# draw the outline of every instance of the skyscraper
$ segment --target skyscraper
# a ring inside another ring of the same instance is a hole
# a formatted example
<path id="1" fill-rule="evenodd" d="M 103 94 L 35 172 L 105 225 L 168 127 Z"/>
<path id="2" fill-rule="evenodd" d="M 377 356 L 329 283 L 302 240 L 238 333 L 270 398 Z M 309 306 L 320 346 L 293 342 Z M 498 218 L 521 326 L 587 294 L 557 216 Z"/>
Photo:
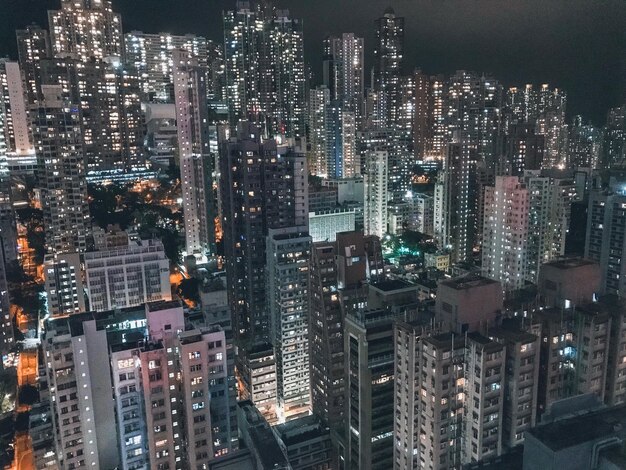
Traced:
<path id="1" fill-rule="evenodd" d="M 346 403 L 345 432 L 346 446 L 344 459 L 346 469 L 364 469 L 380 470 L 393 468 L 393 460 L 395 408 L 394 383 L 395 358 L 394 321 L 411 319 L 417 310 L 417 287 L 400 280 L 384 280 L 367 286 L 367 308 L 359 308 L 346 313 L 344 334 Z"/>
<path id="2" fill-rule="evenodd" d="M 135 71 L 116 66 L 116 62 L 107 62 L 95 58 L 85 62 L 70 58 L 58 58 L 41 60 L 41 85 L 61 85 L 63 97 L 80 107 L 80 116 L 82 123 L 83 149 L 88 170 L 104 173 L 111 171 L 123 171 L 144 165 L 143 148 L 143 135 L 140 99 L 139 78 Z"/>
<path id="3" fill-rule="evenodd" d="M 538 170 L 542 168 L 544 163 L 545 150 L 545 136 L 537 134 L 533 124 L 522 123 L 510 125 L 507 140 L 506 153 L 507 161 L 501 163 L 508 166 L 512 175 L 521 176 L 525 170 Z M 505 170 L 502 167 L 500 171 Z"/>
<path id="4" fill-rule="evenodd" d="M 303 51 L 303 37 L 302 20 L 291 18 L 288 10 L 276 10 L 274 17 L 269 24 L 269 43 L 268 48 L 270 55 L 265 60 L 270 64 L 271 84 L 268 93 L 262 93 L 265 103 L 266 112 L 270 121 L 270 127 L 273 131 L 273 135 L 288 137 L 305 137 L 305 119 L 306 105 L 305 84 L 306 80 Z"/>
<path id="5" fill-rule="evenodd" d="M 29 115 L 27 109 L 26 94 L 24 89 L 21 71 L 18 63 L 4 59 L 0 59 L 0 176 L 6 183 L 10 172 L 14 175 L 20 173 L 32 173 L 36 165 L 36 160 Z M 6 192 L 6 197 L 9 198 L 9 184 L 4 184 L 2 190 Z M 0 211 L 5 212 L 4 206 Z"/>
<path id="6" fill-rule="evenodd" d="M 441 247 L 451 250 L 453 262 L 462 262 L 470 259 L 475 240 L 475 225 L 476 209 L 475 205 L 476 181 L 476 156 L 475 149 L 465 134 L 457 134 L 453 142 L 447 145 L 446 157 L 442 174 L 436 185 L 435 192 L 435 234 Z"/>
<path id="7" fill-rule="evenodd" d="M 200 67 L 197 60 L 189 57 L 186 51 L 173 51 L 174 69 L 174 83 L 181 179 L 185 227 L 186 255 L 203 259 L 215 253 L 215 230 L 214 226 L 215 204 L 212 187 L 213 159 L 209 149 L 208 120 L 208 113 L 206 97 L 206 68 Z"/>
<path id="8" fill-rule="evenodd" d="M 334 430 L 343 429 L 345 412 L 344 329 L 345 315 L 356 305 L 361 304 L 364 300 L 365 283 L 378 281 L 384 278 L 384 263 L 379 240 L 373 236 L 365 236 L 360 232 L 344 232 L 337 234 L 337 241 L 332 243 L 322 242 L 313 244 L 311 257 L 310 310 L 309 332 L 312 411 Z"/>
<path id="9" fill-rule="evenodd" d="M 139 31 L 132 31 L 124 35 L 125 57 L 126 63 L 137 70 L 141 78 L 141 88 L 145 96 L 154 101 L 163 102 L 171 102 L 172 87 L 174 80 L 174 51 L 185 50 L 190 58 L 196 59 L 201 66 L 207 66 L 208 55 L 207 42 L 206 38 L 189 34 L 185 35 L 173 35 L 169 33 L 150 34 Z"/>
<path id="10" fill-rule="evenodd" d="M 589 123 L 584 123 L 582 116 L 575 116 L 569 129 L 568 137 L 567 158 L 567 168 L 588 168 L 593 169 L 597 168 L 600 160 L 600 156 L 602 137 L 601 130 Z"/>
<path id="11" fill-rule="evenodd" d="M 505 291 L 520 289 L 526 281 L 526 265 L 528 228 L 529 192 L 523 183 L 515 176 L 497 176 L 493 187 L 486 187 L 485 192 L 484 227 L 482 241 L 482 269 L 485 276 L 499 281 Z"/>
<path id="12" fill-rule="evenodd" d="M 233 450 L 230 434 L 230 406 L 227 376 L 227 349 L 225 331 L 215 325 L 206 328 L 185 330 L 183 310 L 179 302 L 156 302 L 128 309 L 90 313 L 52 319 L 47 322 L 44 350 L 47 358 L 45 379 L 50 389 L 51 418 L 54 425 L 52 448 L 46 450 L 56 455 L 56 462 L 62 469 L 89 465 L 94 468 L 132 467 L 161 466 L 172 468 L 199 468 Z"/>
<path id="13" fill-rule="evenodd" d="M 387 188 L 388 180 L 388 162 L 389 154 L 387 150 L 370 150 L 366 155 L 366 173 L 364 176 L 365 194 L 364 213 L 364 232 L 368 235 L 375 235 L 381 239 L 387 232 L 387 216 L 388 194 Z"/>
<path id="14" fill-rule="evenodd" d="M 481 76 L 474 72 L 459 70 L 449 78 L 445 97 L 447 133 L 448 142 L 454 139 L 454 134 L 459 131 L 464 133 L 468 142 L 475 146 L 477 159 L 484 162 L 488 168 L 494 168 L 500 152 L 498 146 L 501 129 L 500 122 L 501 116 L 500 111 L 502 104 L 502 88 L 498 81 L 491 77 Z"/>
<path id="15" fill-rule="evenodd" d="M 309 266 L 311 243 L 307 225 L 277 229 L 269 229 L 267 239 L 267 307 L 270 318 L 272 339 L 276 353 L 277 397 L 277 409 L 279 422 L 293 419 L 310 413 L 309 340 Z"/>
<path id="16" fill-rule="evenodd" d="M 251 118 L 259 123 L 266 136 L 300 137 L 305 135 L 305 110 L 306 106 L 302 24 L 300 20 L 291 18 L 287 10 L 278 10 L 270 11 L 261 5 L 252 10 L 249 2 L 239 1 L 235 10 L 224 13 L 226 85 L 226 95 L 232 125 L 236 124 L 239 120 Z"/>
<path id="17" fill-rule="evenodd" d="M 585 257 L 598 262 L 601 268 L 601 284 L 600 289 L 601 293 L 608 294 L 622 295 L 626 294 L 626 266 L 624 252 L 626 245 L 626 238 L 623 227 L 626 222 L 626 195 L 623 189 L 623 178 L 617 177 L 610 182 L 610 186 L 606 189 L 597 188 L 592 190 L 589 199 L 587 228 L 585 250 Z"/>
<path id="18" fill-rule="evenodd" d="M 330 90 L 325 86 L 320 86 L 309 90 L 308 125 L 309 160 L 311 173 L 318 176 L 329 176 L 326 154 L 327 150 L 327 127 L 326 123 L 327 117 L 327 107 L 330 102 Z"/>
<path id="19" fill-rule="evenodd" d="M 601 162 L 601 168 L 611 168 L 616 167 L 626 161 L 626 105 L 620 107 L 612 108 L 608 111 L 606 123 L 604 129 L 604 135 L 602 147 Z"/>
<path id="20" fill-rule="evenodd" d="M 356 36 L 352 33 L 344 33 L 340 36 L 331 36 L 325 39 L 324 46 L 326 57 L 331 57 L 337 63 L 338 73 L 337 96 L 332 99 L 339 99 L 343 108 L 350 110 L 355 113 L 357 123 L 361 123 L 364 110 L 365 89 L 364 84 L 364 39 Z"/>
<path id="21" fill-rule="evenodd" d="M 541 172 L 526 172 L 524 180 L 529 192 L 527 251 L 526 257 L 527 263 L 527 280 L 532 283 L 537 283 L 541 265 L 564 256 L 566 237 L 569 230 L 573 203 L 579 195 L 571 173 L 555 170 L 545 170 Z"/>
<path id="22" fill-rule="evenodd" d="M 400 79 L 402 72 L 404 52 L 404 18 L 396 16 L 392 8 L 388 8 L 382 17 L 376 20 L 375 71 L 376 89 L 381 93 L 379 114 L 382 118 L 383 127 L 387 128 L 395 125 L 398 121 L 400 105 Z"/>
<path id="23" fill-rule="evenodd" d="M 27 100 L 28 104 L 34 104 L 37 100 L 39 96 L 37 85 L 41 79 L 40 74 L 41 70 L 40 63 L 42 59 L 51 57 L 51 51 L 48 31 L 35 24 L 28 26 L 24 29 L 16 31 L 19 62 L 24 78 L 27 95 Z"/>
<path id="24" fill-rule="evenodd" d="M 84 62 L 91 58 L 104 59 L 111 56 L 123 57 L 123 45 L 121 16 L 113 11 L 111 0 L 61 0 L 61 9 L 48 11 L 52 54 L 60 57 L 69 55 Z"/>
<path id="25" fill-rule="evenodd" d="M 266 254 L 268 230 L 306 225 L 308 214 L 306 157 L 298 152 L 284 147 L 277 147 L 275 140 L 263 140 L 260 128 L 251 123 L 243 122 L 238 125 L 236 134 L 223 144 L 220 158 L 224 248 L 229 298 L 232 314 L 234 335 L 241 355 L 245 355 L 245 348 L 255 341 L 270 340 L 270 318 L 266 306 Z"/>
<path id="26" fill-rule="evenodd" d="M 329 178 L 350 178 L 361 174 L 360 158 L 358 158 L 356 150 L 356 117 L 354 112 L 344 107 L 337 101 L 333 101 L 326 106 L 325 132 L 326 136 L 325 142 L 326 146 L 325 156 L 326 158 L 326 173 Z"/>
<path id="27" fill-rule="evenodd" d="M 85 252 L 87 245 L 87 239 L 91 230 L 88 201 L 82 129 L 81 128 L 80 111 L 76 105 L 63 98 L 61 88 L 57 86 L 42 86 L 43 100 L 41 105 L 34 110 L 33 123 L 38 163 L 37 176 L 40 187 L 46 232 L 46 245 L 50 253 Z"/>

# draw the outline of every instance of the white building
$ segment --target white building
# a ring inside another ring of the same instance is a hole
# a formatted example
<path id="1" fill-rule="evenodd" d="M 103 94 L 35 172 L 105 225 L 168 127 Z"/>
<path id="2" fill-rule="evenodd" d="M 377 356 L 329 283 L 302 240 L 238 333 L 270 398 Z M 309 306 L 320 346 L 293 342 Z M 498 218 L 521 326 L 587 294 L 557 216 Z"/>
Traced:
<path id="1" fill-rule="evenodd" d="M 434 197 L 427 194 L 419 193 L 413 195 L 412 199 L 413 207 L 412 215 L 409 221 L 409 227 L 413 230 L 427 235 L 434 236 Z"/>
<path id="2" fill-rule="evenodd" d="M 388 171 L 387 163 L 388 159 L 388 151 L 370 151 L 367 155 L 367 170 L 365 176 L 364 230 L 366 235 L 375 235 L 382 239 L 387 231 L 387 205 L 388 193 L 387 189 Z"/>
<path id="3" fill-rule="evenodd" d="M 55 56 L 64 56 L 71 55 L 86 63 L 92 57 L 103 59 L 112 56 L 123 57 L 122 38 L 122 25 L 121 16 L 113 11 L 111 0 L 61 0 L 61 9 L 48 11 L 52 51 Z"/>
<path id="4" fill-rule="evenodd" d="M 214 252 L 215 233 L 212 194 L 212 173 L 214 165 L 210 153 L 208 129 L 208 112 L 206 96 L 206 67 L 200 66 L 197 60 L 189 57 L 187 51 L 179 50 L 173 52 L 174 68 L 174 84 L 178 139 L 186 244 L 186 254 L 202 260 Z"/>
<path id="5" fill-rule="evenodd" d="M 336 233 L 355 230 L 355 210 L 351 209 L 337 209 L 337 210 L 317 212 L 309 212 L 309 231 L 313 242 L 332 241 L 336 241 Z"/>
<path id="6" fill-rule="evenodd" d="M 47 248 L 52 253 L 62 253 L 85 252 L 87 244 L 87 238 L 91 229 L 88 200 L 84 149 L 83 144 L 84 140 L 81 130 L 80 111 L 74 104 L 62 99 L 62 90 L 60 86 L 43 86 L 43 103 L 35 109 L 34 124 L 34 132 L 38 164 L 38 178 L 40 186 Z"/>
<path id="7" fill-rule="evenodd" d="M 208 54 L 206 38 L 190 34 L 184 35 L 173 35 L 169 33 L 146 33 L 139 31 L 132 31 L 124 35 L 125 56 L 127 63 L 134 66 L 142 76 L 142 90 L 146 95 L 154 94 L 154 99 L 161 102 L 166 102 L 170 100 L 169 85 L 173 83 L 173 70 L 174 66 L 173 51 L 183 49 L 192 57 L 198 59 L 203 65 L 207 65 Z"/>
<path id="8" fill-rule="evenodd" d="M 322 185 L 325 186 L 337 189 L 337 200 L 338 204 L 343 204 L 347 202 L 357 202 L 363 204 L 364 202 L 364 178 L 360 176 L 355 176 L 357 177 L 336 179 L 331 178 L 322 180 Z"/>
<path id="9" fill-rule="evenodd" d="M 46 377 L 49 385 L 56 457 L 59 468 L 176 468 L 206 468 L 209 462 L 232 451 L 229 384 L 227 378 L 227 347 L 225 332 L 218 326 L 185 331 L 183 307 L 177 302 L 153 302 L 144 306 L 112 311 L 84 313 L 70 317 L 50 319 L 47 324 L 44 345 Z"/>
<path id="10" fill-rule="evenodd" d="M 482 254 L 482 269 L 484 276 L 500 281 L 504 290 L 515 290 L 523 287 L 526 280 L 527 255 L 529 196 L 529 190 L 514 176 L 497 176 L 494 187 L 489 186 L 485 188 L 485 212 Z"/>
<path id="11" fill-rule="evenodd" d="M 169 261 L 165 254 L 162 242 L 158 240 L 142 240 L 137 242 L 129 242 L 127 246 L 121 246 L 85 254 L 85 274 L 90 306 L 90 310 L 99 311 L 135 306 L 148 302 L 172 299 L 169 275 Z"/>
<path id="12" fill-rule="evenodd" d="M 309 262 L 311 245 L 311 239 L 305 226 L 280 229 L 269 229 L 267 240 L 267 306 L 270 316 L 271 332 L 276 353 L 276 367 L 278 387 L 277 394 L 277 409 L 279 422 L 283 422 L 310 412 L 308 317 Z"/>
<path id="13" fill-rule="evenodd" d="M 542 171 L 526 171 L 523 179 L 529 191 L 529 223 L 527 266 L 527 281 L 537 283 L 540 266 L 565 255 L 565 243 L 571 217 L 571 203 L 577 199 L 576 185 L 573 178 L 566 174 L 549 170 Z"/>
<path id="14" fill-rule="evenodd" d="M 60 316 L 80 313 L 85 311 L 85 304 L 80 257 L 78 253 L 66 253 L 68 254 L 48 255 L 44 258 L 44 269 L 45 286 L 47 298 L 47 309 L 49 314 L 53 316 L 60 315 Z"/>
<path id="15" fill-rule="evenodd" d="M 22 74 L 18 63 L 4 59 L 0 59 L 0 153 L 6 152 L 7 161 L 0 161 L 0 170 L 6 171 L 5 165 L 14 170 L 33 171 L 36 164 L 36 160 L 26 103 L 26 95 L 22 79 Z"/>

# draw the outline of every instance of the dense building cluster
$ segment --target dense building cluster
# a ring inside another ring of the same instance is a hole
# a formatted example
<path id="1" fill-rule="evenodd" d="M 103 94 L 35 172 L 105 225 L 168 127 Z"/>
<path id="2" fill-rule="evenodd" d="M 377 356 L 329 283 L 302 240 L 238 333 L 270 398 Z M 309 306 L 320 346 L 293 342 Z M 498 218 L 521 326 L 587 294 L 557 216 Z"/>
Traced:
<path id="1" fill-rule="evenodd" d="M 546 84 L 509 87 L 484 73 L 461 70 L 449 75 L 430 75 L 405 61 L 405 20 L 389 8 L 376 20 L 374 45 L 351 32 L 332 35 L 317 46 L 323 54 L 322 70 L 315 73 L 304 63 L 304 21 L 263 1 L 237 1 L 223 13 L 224 40 L 217 42 L 198 36 L 123 30 L 112 0 L 61 0 L 59 10 L 49 11 L 48 30 L 34 24 L 17 31 L 18 60 L 0 59 L 0 352 L 5 369 L 17 366 L 20 390 L 34 386 L 39 397 L 14 409 L 29 422 L 16 438 L 15 460 L 40 469 L 190 469 L 399 470 L 483 468 L 607 468 L 622 456 L 626 435 L 607 421 L 610 409 L 619 424 L 626 421 L 626 251 L 626 104 L 611 109 L 602 128 L 567 113 L 567 92 Z M 23 293 L 38 286 L 39 311 L 28 311 Z M 38 360 L 28 379 L 21 364 L 32 353 Z M 598 426 L 597 435 L 583 432 L 586 420 Z M 579 462 L 562 449 L 579 446 Z M 366 64 L 366 47 L 374 51 L 374 64 Z M 43 237 L 39 261 L 34 253 L 38 237 Z"/>

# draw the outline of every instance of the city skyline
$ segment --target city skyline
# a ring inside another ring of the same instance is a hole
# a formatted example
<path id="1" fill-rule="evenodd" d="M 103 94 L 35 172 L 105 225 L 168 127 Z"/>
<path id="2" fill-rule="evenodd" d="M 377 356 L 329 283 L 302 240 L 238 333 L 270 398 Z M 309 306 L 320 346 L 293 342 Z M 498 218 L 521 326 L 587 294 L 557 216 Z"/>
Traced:
<path id="1" fill-rule="evenodd" d="M 463 69 L 492 74 L 507 86 L 546 83 L 568 91 L 568 117 L 580 114 L 597 125 L 603 123 L 609 108 L 620 105 L 626 97 L 626 12 L 621 1 L 589 2 L 585 0 L 543 2 L 539 0 L 527 0 L 503 5 L 491 0 L 435 0 L 342 1 L 340 5 L 330 0 L 311 2 L 304 0 L 275 0 L 276 8 L 288 8 L 294 18 L 303 18 L 305 38 L 305 60 L 314 74 L 314 83 L 321 82 L 322 41 L 326 36 L 352 32 L 365 38 L 366 62 L 366 85 L 369 85 L 369 72 L 373 64 L 373 48 L 375 40 L 374 20 L 389 6 L 395 9 L 397 15 L 406 17 L 406 66 L 420 68 L 429 74 L 450 73 Z M 122 15 L 124 33 L 134 30 L 179 34 L 194 33 L 216 41 L 223 38 L 222 12 L 234 8 L 236 0 L 209 0 L 202 2 L 186 2 L 183 8 L 166 0 L 116 0 L 113 8 Z M 12 12 L 0 19 L 0 56 L 17 57 L 14 31 L 34 22 L 44 27 L 47 23 L 46 9 L 56 9 L 60 0 L 33 0 L 25 3 L 0 0 L 0 9 Z"/>
<path id="2" fill-rule="evenodd" d="M 391 6 L 356 0 L 207 0 L 194 7 L 174 2 L 136 0 L 34 0 L 41 25 L 29 24 L 15 8 L 17 59 L 0 58 L 0 466 L 9 470 L 348 470 L 504 470 L 577 470 L 625 468 L 626 452 L 626 228 L 626 96 L 616 97 L 626 83 L 620 67 L 623 12 L 613 12 L 612 0 L 588 8 L 579 0 L 530 0 L 510 5 L 492 0 L 391 1 Z"/>

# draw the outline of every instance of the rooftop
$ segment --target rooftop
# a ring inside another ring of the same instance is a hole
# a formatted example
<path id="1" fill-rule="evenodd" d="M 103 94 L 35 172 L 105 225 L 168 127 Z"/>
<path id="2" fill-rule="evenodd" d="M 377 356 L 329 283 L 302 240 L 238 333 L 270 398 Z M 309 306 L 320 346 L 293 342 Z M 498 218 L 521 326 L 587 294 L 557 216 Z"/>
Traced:
<path id="1" fill-rule="evenodd" d="M 309 415 L 282 424 L 275 427 L 275 431 L 279 436 L 282 441 L 287 447 L 304 442 L 321 438 L 330 438 L 330 430 L 320 422 L 318 418 L 314 415 Z"/>
<path id="2" fill-rule="evenodd" d="M 553 267 L 557 269 L 561 269 L 565 270 L 583 266 L 587 266 L 596 264 L 595 262 L 587 259 L 581 258 L 569 258 L 546 263 L 541 267 Z"/>
<path id="3" fill-rule="evenodd" d="M 456 290 L 467 290 L 476 287 L 489 285 L 498 284 L 498 281 L 497 281 L 473 274 L 455 278 L 447 280 L 441 281 L 438 285 L 449 287 Z"/>
<path id="4" fill-rule="evenodd" d="M 483 346 L 483 350 L 488 352 L 491 351 L 497 351 L 502 349 L 505 347 L 500 343 L 496 342 L 487 337 L 486 337 L 479 333 L 475 332 L 472 332 L 467 334 L 468 339 Z"/>
<path id="5" fill-rule="evenodd" d="M 537 337 L 532 334 L 520 329 L 505 328 L 497 327 L 489 330 L 489 336 L 506 340 L 516 343 L 523 343 L 523 344 L 536 341 Z"/>
<path id="6" fill-rule="evenodd" d="M 158 301 L 147 303 L 146 306 L 148 312 L 153 312 L 165 310 L 169 309 L 180 308 L 182 307 L 182 303 L 178 300 L 161 300 L 163 301 Z"/>
<path id="7" fill-rule="evenodd" d="M 459 349 L 465 346 L 464 336 L 456 334 L 451 332 L 448 332 L 425 338 L 424 342 L 430 343 L 438 349 L 451 349 L 453 344 L 454 344 L 455 349 Z"/>
<path id="8" fill-rule="evenodd" d="M 415 287 L 415 285 L 400 279 L 389 279 L 370 284 L 370 286 L 384 292 L 391 292 L 404 289 L 413 288 Z"/>
<path id="9" fill-rule="evenodd" d="M 618 434 L 623 440 L 626 436 L 626 405 L 606 408 L 554 422 L 526 431 L 553 451 L 557 451 Z"/>

